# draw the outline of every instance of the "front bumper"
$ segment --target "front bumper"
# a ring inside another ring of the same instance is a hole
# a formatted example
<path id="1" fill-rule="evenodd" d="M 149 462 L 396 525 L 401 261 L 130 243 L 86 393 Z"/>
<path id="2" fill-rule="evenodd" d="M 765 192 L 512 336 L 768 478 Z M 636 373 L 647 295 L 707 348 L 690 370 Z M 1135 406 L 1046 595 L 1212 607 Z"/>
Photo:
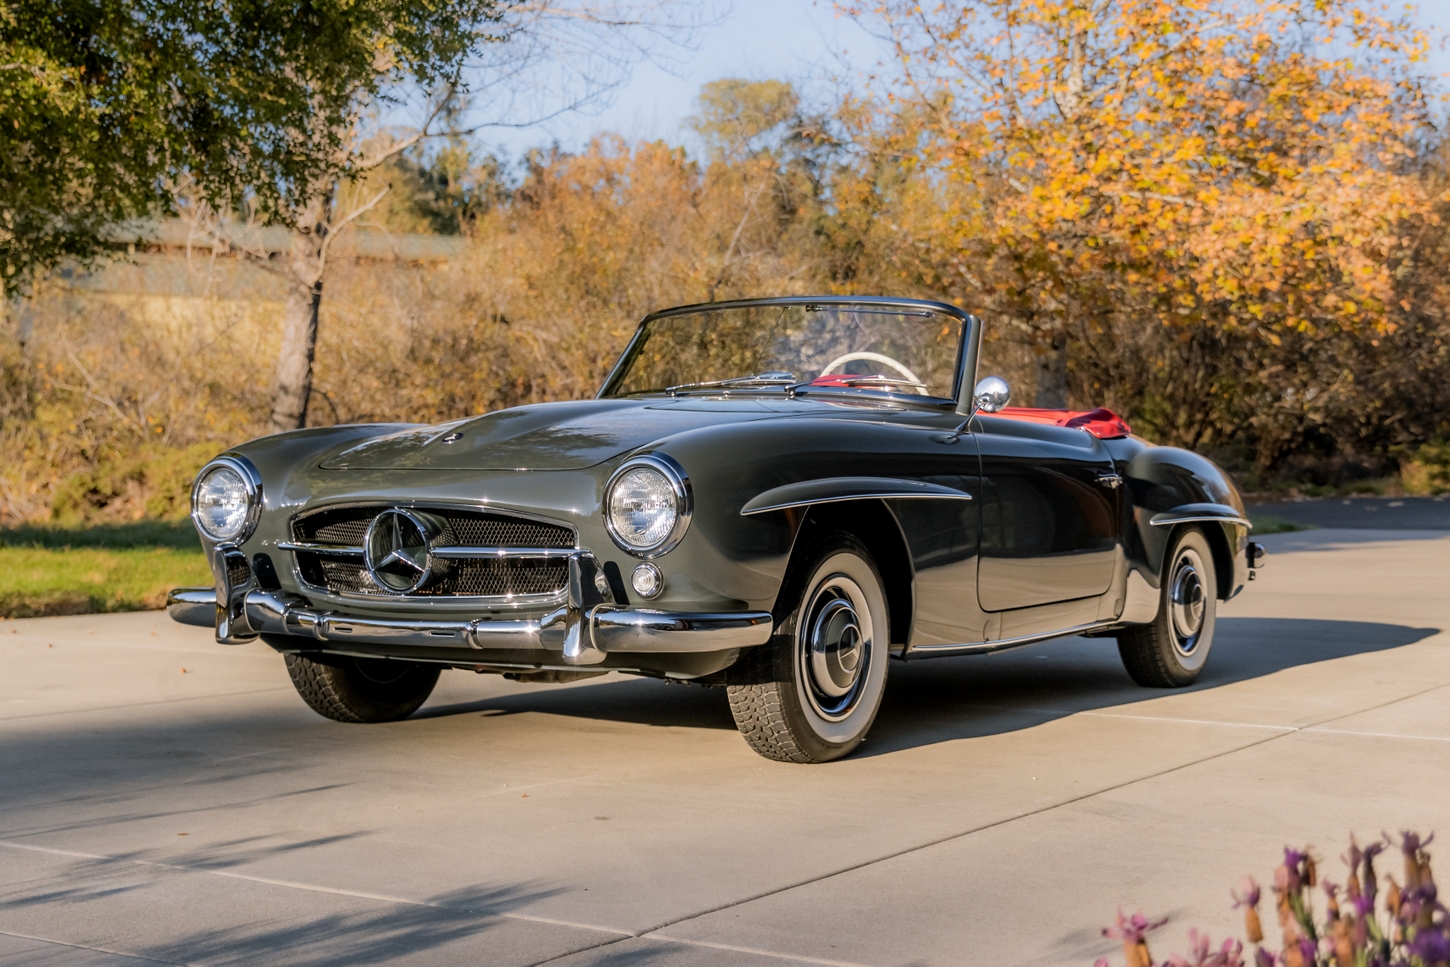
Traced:
<path id="1" fill-rule="evenodd" d="M 237 608 L 219 607 L 215 588 L 181 588 L 168 594 L 167 611 L 179 623 L 217 628 L 219 641 L 234 643 L 255 638 L 259 634 L 287 634 L 322 642 L 322 650 L 355 642 L 400 647 L 400 655 L 416 647 L 457 647 L 477 650 L 537 651 L 542 659 L 556 656 L 568 665 L 596 664 L 612 653 L 700 653 L 719 652 L 765 644 L 774 630 L 769 612 L 694 613 L 628 609 L 602 603 L 583 607 L 562 607 L 539 618 L 519 620 L 430 620 L 369 617 L 315 609 L 303 598 L 280 591 L 247 590 Z"/>

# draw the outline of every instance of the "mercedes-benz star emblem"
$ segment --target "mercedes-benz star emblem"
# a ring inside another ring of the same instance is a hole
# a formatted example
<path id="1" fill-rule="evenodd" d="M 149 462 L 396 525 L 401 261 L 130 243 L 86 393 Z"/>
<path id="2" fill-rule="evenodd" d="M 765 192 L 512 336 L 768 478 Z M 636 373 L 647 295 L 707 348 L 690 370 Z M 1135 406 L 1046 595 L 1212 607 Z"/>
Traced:
<path id="1" fill-rule="evenodd" d="M 377 515 L 369 525 L 365 542 L 365 563 L 375 582 L 383 589 L 399 593 L 408 593 L 419 589 L 429 578 L 432 565 L 427 528 L 422 520 L 406 510 L 388 509 Z"/>

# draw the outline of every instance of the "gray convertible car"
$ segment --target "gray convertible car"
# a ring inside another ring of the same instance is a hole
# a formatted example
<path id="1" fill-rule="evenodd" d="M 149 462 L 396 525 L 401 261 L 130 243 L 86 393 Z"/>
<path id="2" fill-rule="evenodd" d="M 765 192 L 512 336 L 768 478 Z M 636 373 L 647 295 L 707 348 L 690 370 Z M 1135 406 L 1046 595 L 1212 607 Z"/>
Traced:
<path id="1" fill-rule="evenodd" d="M 1115 414 L 1010 408 L 1002 379 L 976 380 L 983 322 L 947 304 L 895 298 L 790 297 L 678 307 L 645 318 L 595 399 L 518 407 L 441 425 L 347 425 L 288 432 L 238 445 L 203 467 L 193 489 L 193 518 L 212 562 L 216 587 L 174 590 L 168 608 L 175 620 L 212 627 L 220 644 L 261 640 L 282 654 L 301 697 L 320 714 L 345 723 L 404 719 L 425 701 L 445 668 L 500 674 L 519 681 L 564 682 L 614 671 L 724 687 L 741 734 L 760 755 L 790 762 L 823 762 L 849 754 L 863 739 L 879 709 L 890 662 L 989 653 L 1067 635 L 1114 637 L 1129 675 L 1145 687 L 1186 686 L 1201 673 L 1213 643 L 1216 604 L 1240 592 L 1262 559 L 1234 484 L 1207 458 L 1137 439 Z"/>

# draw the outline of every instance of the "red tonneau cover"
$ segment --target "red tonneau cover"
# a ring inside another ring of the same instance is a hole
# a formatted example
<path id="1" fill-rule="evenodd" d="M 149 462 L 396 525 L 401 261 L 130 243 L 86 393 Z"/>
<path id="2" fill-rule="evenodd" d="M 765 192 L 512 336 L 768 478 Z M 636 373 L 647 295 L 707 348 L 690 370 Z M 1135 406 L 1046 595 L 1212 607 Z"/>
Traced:
<path id="1" fill-rule="evenodd" d="M 1101 407 L 1090 411 L 1079 411 L 1017 407 L 1005 407 L 993 415 L 1017 420 L 1082 429 L 1101 439 L 1128 437 L 1131 433 L 1131 428 L 1123 419 L 1110 410 Z"/>

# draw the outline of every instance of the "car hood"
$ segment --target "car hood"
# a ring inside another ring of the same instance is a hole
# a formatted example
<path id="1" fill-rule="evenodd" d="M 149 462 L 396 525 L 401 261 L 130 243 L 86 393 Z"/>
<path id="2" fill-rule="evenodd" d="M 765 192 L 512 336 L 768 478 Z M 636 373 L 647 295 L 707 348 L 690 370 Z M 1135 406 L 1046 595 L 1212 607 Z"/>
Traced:
<path id="1" fill-rule="evenodd" d="M 460 422 L 409 429 L 368 440 L 324 459 L 324 469 L 527 470 L 568 470 L 588 468 L 666 436 L 713 424 L 766 419 L 783 415 L 780 402 L 754 400 L 682 400 L 597 400 L 531 405 L 495 412 Z"/>

